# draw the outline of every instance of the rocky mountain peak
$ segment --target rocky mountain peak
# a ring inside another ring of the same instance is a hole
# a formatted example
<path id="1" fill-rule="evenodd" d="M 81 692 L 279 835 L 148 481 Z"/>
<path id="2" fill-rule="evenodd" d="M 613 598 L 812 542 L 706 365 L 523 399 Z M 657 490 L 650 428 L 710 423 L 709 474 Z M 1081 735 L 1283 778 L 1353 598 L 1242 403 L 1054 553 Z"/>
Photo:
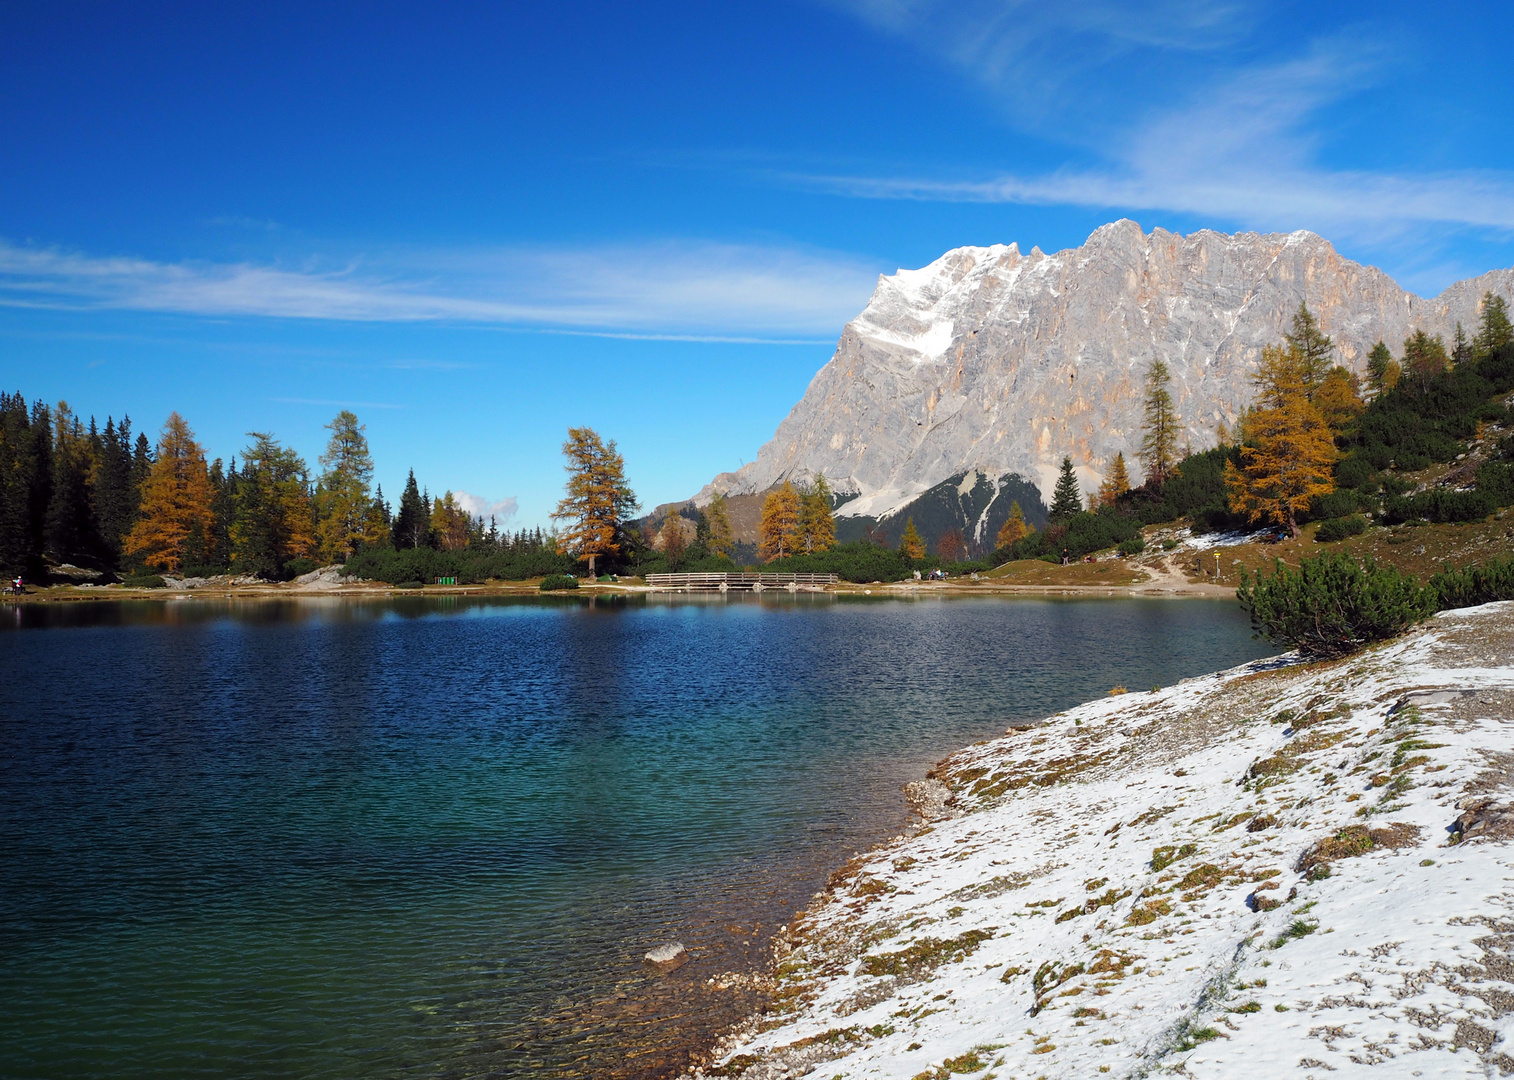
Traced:
<path id="1" fill-rule="evenodd" d="M 1343 258 L 1326 239 L 1306 231 L 1279 234 L 1196 232 L 1186 236 L 1123 219 L 1097 228 L 1082 246 L 1047 255 L 1037 246 L 1024 256 L 1016 243 L 954 248 L 923 268 L 882 276 L 866 308 L 843 329 L 836 351 L 754 462 L 717 478 L 695 498 L 703 503 L 715 491 L 756 495 L 786 478 L 804 480 L 823 472 L 837 492 L 857 495 L 840 512 L 881 518 L 947 478 L 976 470 L 993 477 L 1016 472 L 1049 492 L 1063 454 L 1072 457 L 1086 490 L 1098 483 L 1117 452 L 1132 460 L 1139 444 L 1142 389 L 1147 368 L 1156 358 L 1166 362 L 1187 439 L 1195 447 L 1214 445 L 1218 424 L 1230 425 L 1252 398 L 1251 379 L 1263 346 L 1279 342 L 1302 301 L 1336 342 L 1338 361 L 1361 372 L 1366 355 L 1380 338 L 1396 351 L 1417 328 L 1449 339 L 1458 321 L 1472 328 L 1485 290 L 1514 297 L 1514 270 L 1499 270 L 1457 283 L 1432 300 L 1414 296 L 1378 269 Z"/>

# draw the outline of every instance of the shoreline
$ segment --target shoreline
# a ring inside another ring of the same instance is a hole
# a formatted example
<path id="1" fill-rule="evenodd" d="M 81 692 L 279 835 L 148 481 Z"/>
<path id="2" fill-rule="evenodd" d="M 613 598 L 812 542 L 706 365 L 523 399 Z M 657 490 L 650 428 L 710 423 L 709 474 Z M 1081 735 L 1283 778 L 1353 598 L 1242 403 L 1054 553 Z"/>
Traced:
<path id="1" fill-rule="evenodd" d="M 1514 943 L 1514 898 L 1503 887 L 1514 867 L 1514 762 L 1503 727 L 1514 722 L 1514 602 L 1442 613 L 1406 636 L 1335 662 L 1260 661 L 1151 692 L 1092 701 L 947 756 L 907 793 L 921 824 L 847 862 L 774 940 L 770 1006 L 725 1034 L 683 1077 L 732 1076 L 761 1080 L 810 1074 L 911 1078 L 991 1069 L 999 1075 L 1142 1075 L 1159 1068 L 1209 1076 L 1341 1068 L 1415 1054 L 1411 1068 L 1467 1077 L 1514 1069 L 1502 1032 L 1514 1017 L 1514 983 L 1504 983 Z"/>
<path id="2" fill-rule="evenodd" d="M 86 601 L 333 598 L 372 599 L 415 597 L 565 596 L 569 597 L 622 596 L 675 596 L 697 595 L 655 590 L 636 584 L 588 584 L 575 589 L 544 593 L 533 583 L 495 582 L 473 585 L 402 588 L 381 584 L 348 584 L 313 588 L 284 583 L 186 588 L 131 588 L 118 585 L 90 587 L 63 585 L 33 587 L 24 596 L 0 596 L 0 605 L 54 604 Z M 909 597 L 1035 596 L 1235 599 L 1234 587 L 1179 580 L 1173 577 L 1126 584 L 1013 584 L 984 579 L 978 581 L 908 582 L 860 584 L 843 583 L 813 592 L 839 596 Z"/>

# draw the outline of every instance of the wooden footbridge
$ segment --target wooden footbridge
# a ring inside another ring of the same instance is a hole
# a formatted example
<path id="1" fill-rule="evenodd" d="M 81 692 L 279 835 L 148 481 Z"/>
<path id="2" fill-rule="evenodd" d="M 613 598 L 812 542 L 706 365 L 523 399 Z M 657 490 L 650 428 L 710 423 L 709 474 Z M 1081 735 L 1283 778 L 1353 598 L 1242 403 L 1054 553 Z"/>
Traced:
<path id="1" fill-rule="evenodd" d="M 807 591 L 818 591 L 839 581 L 836 574 L 804 573 L 683 573 L 649 574 L 645 580 L 652 591 L 693 592 L 711 592 L 746 591 L 758 593 L 771 589 L 782 589 L 790 592 Z"/>

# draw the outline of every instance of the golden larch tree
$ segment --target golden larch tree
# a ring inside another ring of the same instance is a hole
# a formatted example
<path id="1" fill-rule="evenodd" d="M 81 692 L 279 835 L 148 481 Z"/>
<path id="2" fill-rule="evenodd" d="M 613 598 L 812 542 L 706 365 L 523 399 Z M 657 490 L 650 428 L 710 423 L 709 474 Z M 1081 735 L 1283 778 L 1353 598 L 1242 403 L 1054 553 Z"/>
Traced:
<path id="1" fill-rule="evenodd" d="M 687 548 L 687 540 L 684 529 L 684 520 L 675 507 L 669 510 L 663 522 L 659 535 L 659 547 L 667 557 L 671 568 L 676 569 Z"/>
<path id="2" fill-rule="evenodd" d="M 926 546 L 913 521 L 912 517 L 907 519 L 906 526 L 901 538 L 900 551 L 911 559 L 922 559 L 926 553 Z"/>
<path id="3" fill-rule="evenodd" d="M 440 549 L 446 551 L 457 551 L 467 547 L 472 537 L 472 520 L 469 514 L 457 501 L 450 489 L 440 498 L 433 497 L 433 505 L 430 517 L 430 527 Z"/>
<path id="4" fill-rule="evenodd" d="M 203 449 L 197 442 L 186 422 L 174 411 L 165 424 L 158 442 L 157 453 L 143 484 L 138 519 L 123 543 L 123 552 L 138 559 L 144 566 L 166 572 L 177 572 L 182 566 L 185 543 L 193 531 L 204 537 L 210 535 L 213 523 L 211 505 L 213 496 Z"/>
<path id="5" fill-rule="evenodd" d="M 1116 457 L 1108 474 L 1099 488 L 1097 496 L 1097 506 L 1113 507 L 1119 497 L 1130 490 L 1130 483 L 1127 466 L 1122 451 Z"/>
<path id="6" fill-rule="evenodd" d="M 726 498 L 723 494 L 715 493 L 704 512 L 706 519 L 708 532 L 706 547 L 710 554 L 719 557 L 729 557 L 734 547 L 734 538 Z"/>
<path id="7" fill-rule="evenodd" d="M 784 557 L 793 552 L 798 529 L 801 499 L 797 491 L 789 481 L 785 480 L 781 486 L 769 494 L 764 501 L 759 527 L 759 557 L 766 561 Z"/>
<path id="8" fill-rule="evenodd" d="M 1006 549 L 1011 547 L 1020 540 L 1034 532 L 1034 527 L 1026 522 L 1022 509 L 1018 501 L 1012 501 L 1009 514 L 996 536 L 997 548 Z"/>
<path id="9" fill-rule="evenodd" d="M 1332 469 L 1337 457 L 1331 429 L 1308 396 L 1309 372 L 1299 351 L 1267 348 L 1256 380 L 1259 404 L 1248 416 L 1245 428 L 1247 442 L 1240 448 L 1241 469 L 1227 462 L 1225 474 L 1227 493 L 1232 511 L 1245 514 L 1252 522 L 1271 521 L 1298 535 L 1297 514 L 1318 497 L 1334 490 Z"/>
<path id="10" fill-rule="evenodd" d="M 835 543 L 835 527 L 832 506 L 832 494 L 825 477 L 820 475 L 813 485 L 801 491 L 799 515 L 795 545 L 796 550 L 801 547 L 807 553 L 825 551 Z"/>
<path id="11" fill-rule="evenodd" d="M 624 476 L 624 458 L 618 453 L 614 439 L 605 444 L 592 428 L 570 428 L 563 448 L 568 476 L 565 495 L 551 517 L 566 524 L 558 536 L 559 547 L 587 562 L 589 575 L 595 576 L 597 557 L 616 554 L 621 550 L 620 533 L 624 522 L 639 505 Z"/>

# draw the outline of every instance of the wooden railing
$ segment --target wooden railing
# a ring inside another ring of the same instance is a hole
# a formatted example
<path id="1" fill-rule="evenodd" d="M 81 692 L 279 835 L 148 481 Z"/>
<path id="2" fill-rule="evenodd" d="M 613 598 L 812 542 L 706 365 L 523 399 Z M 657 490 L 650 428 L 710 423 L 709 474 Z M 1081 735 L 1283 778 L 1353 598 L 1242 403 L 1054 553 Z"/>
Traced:
<path id="1" fill-rule="evenodd" d="M 714 572 L 710 573 L 683 573 L 649 574 L 646 579 L 648 586 L 655 591 L 750 591 L 759 592 L 769 589 L 785 589 L 789 591 L 810 590 L 837 583 L 838 579 L 836 574 L 796 573 L 736 573 Z"/>

